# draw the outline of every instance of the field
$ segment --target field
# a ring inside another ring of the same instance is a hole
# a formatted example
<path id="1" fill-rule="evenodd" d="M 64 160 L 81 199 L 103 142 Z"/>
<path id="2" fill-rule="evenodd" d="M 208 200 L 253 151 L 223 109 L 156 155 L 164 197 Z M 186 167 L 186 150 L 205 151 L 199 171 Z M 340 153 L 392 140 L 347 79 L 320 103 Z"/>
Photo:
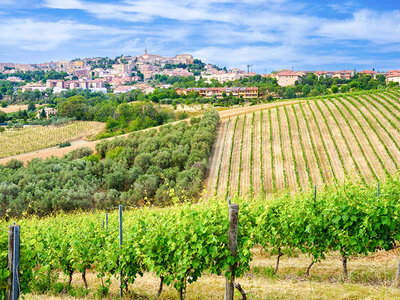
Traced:
<path id="1" fill-rule="evenodd" d="M 10 105 L 4 108 L 2 107 L 0 107 L 0 111 L 7 113 L 12 113 L 28 109 L 28 105 Z M 39 107 L 39 104 L 34 105 L 37 107 Z"/>
<path id="2" fill-rule="evenodd" d="M 104 129 L 104 124 L 97 122 L 87 122 L 79 121 L 61 126 L 30 126 L 19 129 L 8 129 L 4 132 L 0 134 L 0 157 L 4 157 L 32 151 L 57 145 L 63 142 L 79 139 L 84 139 L 90 136 L 95 135 Z"/>
<path id="3" fill-rule="evenodd" d="M 308 190 L 315 185 L 319 187 L 337 180 L 341 181 L 347 177 L 363 182 L 375 182 L 383 179 L 388 175 L 398 172 L 400 157 L 400 95 L 394 91 L 334 97 L 323 99 L 280 102 L 269 106 L 256 106 L 222 112 L 217 137 L 212 154 L 209 173 L 206 183 L 207 188 L 206 195 L 224 197 L 263 195 L 289 189 L 294 190 Z"/>

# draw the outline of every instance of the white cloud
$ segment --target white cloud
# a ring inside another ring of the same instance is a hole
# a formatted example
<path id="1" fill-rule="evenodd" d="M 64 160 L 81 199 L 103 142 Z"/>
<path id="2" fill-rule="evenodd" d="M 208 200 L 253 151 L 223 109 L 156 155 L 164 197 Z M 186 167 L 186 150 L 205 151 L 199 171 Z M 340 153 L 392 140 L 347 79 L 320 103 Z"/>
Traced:
<path id="1" fill-rule="evenodd" d="M 46 6 L 51 8 L 60 9 L 85 9 L 85 6 L 81 1 L 77 0 L 67 0 L 69 1 L 61 0 L 46 0 Z"/>
<path id="2" fill-rule="evenodd" d="M 322 53 L 310 53 L 295 47 L 281 46 L 244 46 L 235 48 L 223 47 L 205 47 L 198 50 L 194 51 L 194 55 L 205 61 L 213 63 L 219 63 L 230 68 L 235 66 L 239 66 L 245 68 L 246 64 L 254 64 L 253 68 L 260 71 L 266 69 L 271 70 L 285 68 L 289 68 L 293 66 L 308 66 L 317 68 L 322 64 L 326 65 L 333 64 L 348 64 L 352 63 L 365 64 L 369 64 L 374 61 L 344 55 L 339 56 L 334 53 L 330 54 Z"/>
<path id="3" fill-rule="evenodd" d="M 382 13 L 370 10 L 363 10 L 348 14 L 357 7 L 356 1 L 345 1 L 341 5 L 321 3 L 316 10 L 301 1 L 287 0 L 124 0 L 97 3 L 93 0 L 44 0 L 42 7 L 55 9 L 80 10 L 96 17 L 101 26 L 82 24 L 77 21 L 59 21 L 9 20 L 3 23 L 0 18 L 0 45 L 11 45 L 28 50 L 39 50 L 58 49 L 63 45 L 86 44 L 87 49 L 98 47 L 115 54 L 135 54 L 147 47 L 150 51 L 165 55 L 173 55 L 181 51 L 190 52 L 204 60 L 227 66 L 241 65 L 243 68 L 248 62 L 275 69 L 299 64 L 314 66 L 338 63 L 368 63 L 374 60 L 360 60 L 354 55 L 348 55 L 362 49 L 359 45 L 374 43 L 398 53 L 394 43 L 400 43 L 400 11 Z M 347 15 L 336 14 L 342 19 L 329 19 L 312 14 L 317 10 L 319 16 L 322 9 L 334 10 Z"/>
<path id="4" fill-rule="evenodd" d="M 381 13 L 369 10 L 362 10 L 354 13 L 352 18 L 344 20 L 326 20 L 316 32 L 319 36 L 328 37 L 337 40 L 363 40 L 373 42 L 377 44 L 394 43 L 400 43 L 400 11 L 384 12 Z"/>
<path id="5" fill-rule="evenodd" d="M 100 26 L 81 24 L 70 21 L 48 22 L 36 21 L 29 19 L 8 19 L 6 20 L 0 20 L 0 25 L 2 29 L 0 32 L 0 44 L 12 46 L 26 50 L 37 51 L 44 51 L 54 49 L 61 45 L 78 37 L 89 33 L 90 32 L 100 32 Z"/>

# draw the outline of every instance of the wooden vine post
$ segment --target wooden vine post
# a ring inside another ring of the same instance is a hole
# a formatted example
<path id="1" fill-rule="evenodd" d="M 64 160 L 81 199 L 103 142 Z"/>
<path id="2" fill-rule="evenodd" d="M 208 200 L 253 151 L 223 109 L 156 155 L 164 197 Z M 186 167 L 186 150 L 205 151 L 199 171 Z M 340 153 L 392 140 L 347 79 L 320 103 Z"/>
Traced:
<path id="1" fill-rule="evenodd" d="M 7 300 L 15 300 L 19 299 L 20 291 L 19 275 L 20 255 L 20 243 L 19 226 L 15 225 L 9 226 L 8 251 L 8 263 L 10 274 L 8 280 L 8 285 Z"/>
<path id="2" fill-rule="evenodd" d="M 235 257 L 237 253 L 237 249 L 238 245 L 237 246 L 238 224 L 238 218 L 239 204 L 229 204 L 229 220 L 230 226 L 229 224 L 228 239 L 228 247 L 233 257 Z M 234 287 L 235 273 L 235 266 L 232 266 L 228 269 L 231 273 L 231 279 L 226 278 L 225 290 L 225 294 L 224 299 L 227 300 L 233 300 L 235 285 Z"/>

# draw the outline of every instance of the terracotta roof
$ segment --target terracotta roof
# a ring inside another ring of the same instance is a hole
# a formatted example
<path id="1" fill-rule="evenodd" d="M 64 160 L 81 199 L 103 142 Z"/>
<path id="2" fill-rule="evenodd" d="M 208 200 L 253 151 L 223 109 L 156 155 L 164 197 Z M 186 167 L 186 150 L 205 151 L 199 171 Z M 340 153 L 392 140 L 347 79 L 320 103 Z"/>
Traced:
<path id="1" fill-rule="evenodd" d="M 375 71 L 363 70 L 365 71 L 361 71 L 358 73 L 365 74 L 376 74 L 376 72 Z"/>

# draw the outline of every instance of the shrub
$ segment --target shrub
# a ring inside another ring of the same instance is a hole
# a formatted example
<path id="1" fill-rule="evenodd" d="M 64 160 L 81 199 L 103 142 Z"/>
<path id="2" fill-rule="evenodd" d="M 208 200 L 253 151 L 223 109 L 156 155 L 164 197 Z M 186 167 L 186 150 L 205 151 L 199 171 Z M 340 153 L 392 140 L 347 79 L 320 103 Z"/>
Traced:
<path id="1" fill-rule="evenodd" d="M 24 165 L 22 161 L 16 159 L 12 159 L 6 163 L 5 166 L 10 169 L 18 169 L 22 167 L 24 166 L 22 165 Z"/>
<path id="2" fill-rule="evenodd" d="M 69 142 L 63 142 L 65 143 L 60 143 L 59 146 L 59 148 L 62 148 L 71 146 L 71 143 Z"/>

